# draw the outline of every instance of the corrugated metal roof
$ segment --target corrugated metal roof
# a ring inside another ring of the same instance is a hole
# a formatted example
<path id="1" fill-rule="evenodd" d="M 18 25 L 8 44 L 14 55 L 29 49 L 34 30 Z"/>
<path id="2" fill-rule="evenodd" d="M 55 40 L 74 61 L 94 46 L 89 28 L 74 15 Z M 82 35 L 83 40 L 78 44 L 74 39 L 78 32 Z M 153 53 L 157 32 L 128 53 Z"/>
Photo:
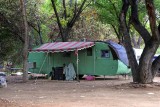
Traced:
<path id="1" fill-rule="evenodd" d="M 95 43 L 93 42 L 56 42 L 52 43 L 46 43 L 41 46 L 38 48 L 31 50 L 29 51 L 32 52 L 60 52 L 69 51 L 80 50 L 88 48 L 94 46 Z"/>

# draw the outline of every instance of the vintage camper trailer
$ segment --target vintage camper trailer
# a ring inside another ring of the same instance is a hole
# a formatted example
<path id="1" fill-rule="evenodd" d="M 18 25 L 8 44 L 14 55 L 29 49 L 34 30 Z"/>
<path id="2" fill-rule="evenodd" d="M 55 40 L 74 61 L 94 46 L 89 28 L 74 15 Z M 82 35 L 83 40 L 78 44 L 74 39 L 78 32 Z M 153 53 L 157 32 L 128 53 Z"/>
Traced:
<path id="1" fill-rule="evenodd" d="M 71 62 L 73 64 L 77 75 L 85 75 L 83 74 L 92 75 L 115 75 L 126 74 L 130 73 L 130 69 L 128 67 L 128 61 L 127 57 L 126 52 L 123 46 L 118 44 L 111 41 L 107 41 L 109 42 L 61 42 L 47 43 L 37 48 L 33 49 L 29 51 L 28 62 L 29 60 L 30 66 L 29 71 L 35 73 L 42 73 L 49 74 L 51 70 L 52 72 L 52 67 L 63 67 L 64 64 L 67 65 Z"/>

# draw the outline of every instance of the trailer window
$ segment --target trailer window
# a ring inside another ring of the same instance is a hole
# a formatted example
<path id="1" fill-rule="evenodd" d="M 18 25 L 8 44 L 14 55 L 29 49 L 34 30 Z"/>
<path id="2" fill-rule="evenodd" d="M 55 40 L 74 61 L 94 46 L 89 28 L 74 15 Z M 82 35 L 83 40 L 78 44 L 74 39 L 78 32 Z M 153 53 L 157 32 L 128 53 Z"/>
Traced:
<path id="1" fill-rule="evenodd" d="M 104 58 L 109 58 L 110 57 L 109 50 L 101 50 L 101 57 Z"/>
<path id="2" fill-rule="evenodd" d="M 87 56 L 92 56 L 92 48 L 87 48 Z"/>
<path id="3" fill-rule="evenodd" d="M 35 69 L 36 67 L 36 62 L 28 62 L 28 68 L 30 68 Z M 13 70 L 13 69 L 12 68 L 12 70 Z"/>
<path id="4" fill-rule="evenodd" d="M 36 68 L 36 62 L 33 62 L 33 68 Z"/>

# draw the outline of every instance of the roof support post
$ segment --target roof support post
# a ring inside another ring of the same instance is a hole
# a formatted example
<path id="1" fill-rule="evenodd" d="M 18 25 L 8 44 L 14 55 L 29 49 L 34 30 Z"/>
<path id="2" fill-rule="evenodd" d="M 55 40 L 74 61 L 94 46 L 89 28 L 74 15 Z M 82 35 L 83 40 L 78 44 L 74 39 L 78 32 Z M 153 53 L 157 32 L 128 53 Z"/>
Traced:
<path id="1" fill-rule="evenodd" d="M 78 67 L 78 63 L 79 59 L 78 50 L 75 50 L 75 51 L 77 58 L 77 62 L 76 60 L 77 65 L 77 69 L 76 73 L 77 71 L 76 75 L 77 73 L 77 78 L 76 78 L 79 83 L 79 76 Z"/>

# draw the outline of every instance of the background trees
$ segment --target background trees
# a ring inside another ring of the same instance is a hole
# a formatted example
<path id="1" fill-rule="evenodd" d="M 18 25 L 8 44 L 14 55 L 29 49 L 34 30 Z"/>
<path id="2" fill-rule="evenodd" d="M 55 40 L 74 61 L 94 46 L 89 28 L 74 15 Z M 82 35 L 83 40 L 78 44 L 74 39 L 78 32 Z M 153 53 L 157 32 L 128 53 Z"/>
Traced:
<path id="1" fill-rule="evenodd" d="M 13 62 L 13 64 L 19 65 L 22 66 L 22 62 L 23 60 L 22 56 L 23 50 L 23 44 L 25 43 L 24 36 L 24 32 L 23 16 L 21 10 L 20 1 L 14 0 L 10 1 L 10 0 L 5 0 L 0 1 L 0 49 L 0 60 L 1 64 L 5 59 L 5 61 L 9 60 Z M 27 22 L 29 26 L 29 30 L 28 28 L 30 38 L 29 43 L 29 48 L 31 48 L 38 45 L 42 43 L 42 41 L 46 42 L 47 40 L 45 31 L 47 30 L 43 31 L 41 30 L 45 28 L 41 25 L 46 22 L 44 21 L 40 21 L 44 19 L 45 14 L 40 13 L 40 6 L 42 2 L 38 0 L 33 0 L 31 1 L 26 1 L 26 6 L 27 6 L 26 10 L 27 18 Z M 41 35 L 44 34 L 45 36 Z M 37 7 L 36 5 L 37 3 Z"/>
<path id="2" fill-rule="evenodd" d="M 154 55 L 159 45 L 159 36 L 157 26 L 160 20 L 160 8 L 158 0 L 151 1 L 145 0 L 136 1 L 138 0 L 122 0 L 121 2 L 116 0 L 52 0 L 31 0 L 33 1 L 26 0 L 26 14 L 27 18 L 29 43 L 29 48 L 32 48 L 46 42 L 61 41 L 79 41 L 85 38 L 92 40 L 102 40 L 113 39 L 118 42 L 122 43 L 126 47 L 128 55 L 130 61 L 130 65 L 134 79 L 132 80 L 135 82 L 148 83 L 152 82 L 155 72 L 158 68 L 159 56 L 153 63 L 152 60 Z M 14 0 L 6 0 L 4 1 L 0 1 L 0 61 L 7 60 L 11 60 L 17 65 L 21 65 L 22 59 L 22 54 L 23 46 L 25 42 L 24 32 L 23 32 L 25 28 L 24 25 L 23 15 L 21 11 L 20 1 Z M 137 48 L 144 47 L 144 51 L 140 60 L 139 65 L 136 61 L 133 53 L 132 46 Z"/>
<path id="3" fill-rule="evenodd" d="M 22 45 L 24 42 L 23 35 L 22 37 L 22 32 L 23 26 L 22 28 L 21 18 L 20 18 L 22 15 L 20 9 L 19 2 L 17 2 L 17 0 L 8 1 L 10 0 L 6 0 L 4 1 L 0 1 L 0 43 L 1 47 L 0 54 L 0 61 L 7 60 L 7 59 L 11 59 L 18 63 L 18 62 L 22 62 L 17 58 L 15 57 L 20 56 L 20 52 L 22 52 Z M 22 60 L 22 57 L 21 58 Z"/>
<path id="4" fill-rule="evenodd" d="M 66 0 L 55 2 L 55 0 L 51 0 L 53 9 L 54 9 L 54 11 L 57 21 L 58 26 L 62 40 L 63 41 L 68 41 L 68 38 L 71 30 L 77 20 L 85 7 L 86 0 L 84 0 L 81 2 L 82 1 L 72 0 L 67 2 L 67 0 Z M 60 11 L 59 13 L 57 8 L 59 5 L 60 9 L 59 7 Z"/>

